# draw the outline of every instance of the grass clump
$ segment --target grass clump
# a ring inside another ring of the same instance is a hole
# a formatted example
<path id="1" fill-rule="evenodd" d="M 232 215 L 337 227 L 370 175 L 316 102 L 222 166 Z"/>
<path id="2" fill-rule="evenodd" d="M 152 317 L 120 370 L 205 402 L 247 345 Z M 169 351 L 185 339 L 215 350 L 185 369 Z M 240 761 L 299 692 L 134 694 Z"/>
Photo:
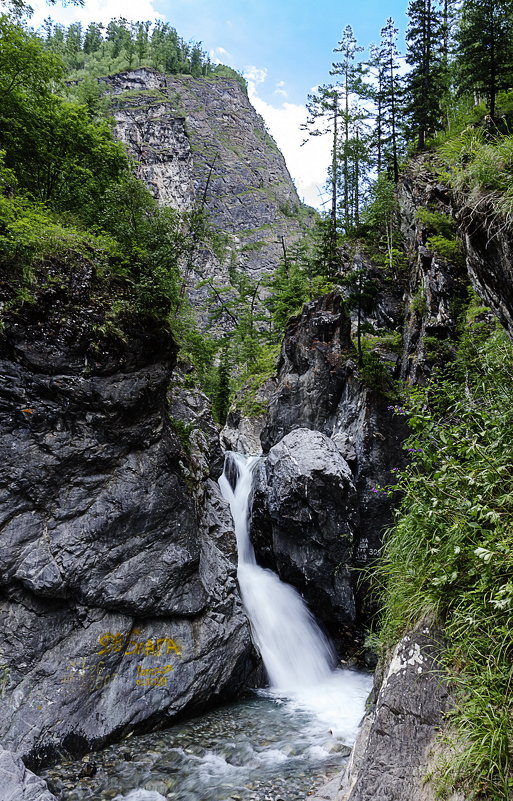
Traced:
<path id="1" fill-rule="evenodd" d="M 404 494 L 394 528 L 387 534 L 380 574 L 385 586 L 384 615 L 380 637 L 389 645 L 428 614 L 442 623 L 447 638 L 446 665 L 452 684 L 456 702 L 451 714 L 452 752 L 439 776 L 440 793 L 463 789 L 467 800 L 509 801 L 513 787 L 513 744 L 511 728 L 511 710 L 513 706 L 513 631 L 510 623 L 513 610 L 513 453 L 510 446 L 513 423 L 513 349 L 510 341 L 498 324 L 482 320 L 474 305 L 469 313 L 454 362 L 434 375 L 426 387 L 412 389 L 410 399 L 410 425 L 413 432 L 405 445 L 413 460 L 402 474 L 396 487 Z"/>

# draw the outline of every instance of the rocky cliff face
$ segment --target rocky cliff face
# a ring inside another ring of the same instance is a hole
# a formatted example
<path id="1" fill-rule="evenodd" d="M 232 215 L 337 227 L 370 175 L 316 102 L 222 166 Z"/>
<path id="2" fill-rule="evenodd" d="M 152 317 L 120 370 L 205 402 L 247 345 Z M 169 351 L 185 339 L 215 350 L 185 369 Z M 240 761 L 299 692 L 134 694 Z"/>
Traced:
<path id="1" fill-rule="evenodd" d="M 401 366 L 401 378 L 413 383 L 424 382 L 434 365 L 444 364 L 453 354 L 453 343 L 456 338 L 456 329 L 458 312 L 468 296 L 469 281 L 463 257 L 458 264 L 442 257 L 429 247 L 429 238 L 434 232 L 418 215 L 419 210 L 425 210 L 452 218 L 453 210 L 451 196 L 446 186 L 437 182 L 426 158 L 421 157 L 411 162 L 398 187 L 402 232 L 410 264 L 409 279 L 404 301 L 405 320 Z"/>
<path id="2" fill-rule="evenodd" d="M 513 331 L 513 305 L 511 263 L 512 250 L 510 230 L 483 204 L 479 213 L 467 206 L 466 198 L 451 195 L 431 174 L 426 156 L 412 162 L 399 187 L 403 231 L 410 257 L 411 269 L 405 300 L 404 352 L 401 361 L 401 376 L 409 382 L 423 382 L 434 365 L 450 359 L 452 342 L 456 337 L 457 314 L 471 281 L 484 303 L 492 309 L 511 335 Z M 425 620 L 400 641 L 377 671 L 372 704 L 365 718 L 347 771 L 323 790 L 313 801 L 433 801 L 440 796 L 435 785 L 440 765 L 447 756 L 441 733 L 447 725 L 445 715 L 452 703 L 443 668 L 443 634 Z M 419 208 L 447 216 L 455 215 L 463 241 L 464 261 L 456 264 L 442 258 L 429 247 L 428 239 L 433 232 L 425 215 L 418 215 Z M 463 801 L 463 795 L 457 792 L 450 795 L 450 801 Z M 420 295 L 422 303 L 414 303 Z"/>
<path id="3" fill-rule="evenodd" d="M 288 246 L 296 241 L 310 220 L 309 211 L 300 202 L 281 153 L 268 133 L 262 120 L 251 105 L 241 84 L 232 78 L 168 76 L 143 68 L 104 79 L 112 93 L 117 135 L 126 144 L 138 163 L 137 172 L 162 204 L 187 211 L 204 206 L 212 225 L 227 236 L 225 257 L 221 258 L 203 248 L 194 254 L 194 269 L 188 277 L 191 290 L 202 278 L 211 277 L 228 285 L 228 267 L 236 266 L 256 280 L 275 269 L 282 254 L 282 237 Z"/>
<path id="4" fill-rule="evenodd" d="M 444 721 L 444 713 L 449 709 L 451 701 L 440 659 L 444 642 L 438 629 L 424 620 L 416 629 L 403 637 L 389 656 L 386 667 L 376 673 L 370 708 L 363 722 L 346 771 L 325 787 L 312 801 L 435 801 L 438 796 L 434 781 L 441 752 L 436 736 Z M 450 801 L 465 801 L 459 794 L 450 796 Z"/>
<path id="5" fill-rule="evenodd" d="M 287 329 L 278 366 L 278 374 L 261 438 L 263 448 L 269 455 L 256 487 L 252 521 L 252 534 L 258 558 L 301 589 L 319 618 L 324 621 L 344 651 L 355 636 L 355 624 L 366 611 L 365 591 L 352 570 L 375 561 L 380 549 L 382 532 L 391 519 L 391 502 L 383 487 L 392 482 L 392 470 L 404 464 L 402 444 L 406 432 L 403 418 L 396 413 L 393 402 L 383 392 L 362 381 L 350 335 L 351 323 L 340 296 L 334 293 L 306 305 L 301 316 L 291 321 Z M 289 438 L 304 428 L 323 434 L 313 450 L 306 431 L 293 445 L 302 455 L 282 457 L 280 471 L 274 467 L 278 454 L 289 451 Z M 277 500 L 288 460 L 304 473 L 288 485 L 281 503 Z M 339 460 L 345 465 L 345 483 L 333 484 L 327 464 L 335 465 Z M 308 457 L 321 450 L 325 466 L 320 470 L 315 459 L 308 467 Z M 312 553 L 312 540 L 317 542 L 315 558 Z M 293 504 L 297 509 L 297 517 L 290 513 Z M 297 565 L 304 556 L 303 570 Z"/>
<path id="6" fill-rule="evenodd" d="M 259 464 L 253 491 L 251 535 L 261 563 L 274 565 L 282 579 L 299 589 L 316 612 L 319 620 L 338 640 L 341 627 L 350 628 L 355 618 L 355 603 L 350 569 L 358 520 L 356 493 L 350 468 L 333 441 L 320 432 L 298 427 L 292 431 L 270 450 L 266 459 Z"/>
<path id="7" fill-rule="evenodd" d="M 456 215 L 464 241 L 468 273 L 474 288 L 485 304 L 491 308 L 512 338 L 513 336 L 513 238 L 510 227 L 506 226 L 490 205 L 482 205 L 478 211 L 468 206 L 463 198 L 455 198 Z"/>
<path id="8" fill-rule="evenodd" d="M 107 285 L 85 258 L 82 263 L 60 265 L 59 281 L 41 280 L 34 305 L 17 308 L 4 316 L 4 332 L 0 346 L 0 437 L 4 456 L 0 469 L 2 512 L 0 520 L 1 584 L 0 609 L 0 736 L 4 746 L 20 753 L 30 765 L 40 765 L 62 752 L 78 754 L 136 730 L 161 725 L 185 709 L 199 709 L 242 688 L 255 664 L 247 622 L 241 607 L 235 580 L 235 544 L 229 512 L 209 474 L 215 474 L 215 454 L 209 453 L 207 434 L 189 418 L 189 437 L 197 446 L 195 459 L 190 458 L 176 431 L 184 432 L 170 415 L 169 388 L 177 351 L 168 329 L 140 316 L 121 318 L 116 336 L 105 327 L 115 286 Z M 173 402 L 185 404 L 176 387 Z"/>

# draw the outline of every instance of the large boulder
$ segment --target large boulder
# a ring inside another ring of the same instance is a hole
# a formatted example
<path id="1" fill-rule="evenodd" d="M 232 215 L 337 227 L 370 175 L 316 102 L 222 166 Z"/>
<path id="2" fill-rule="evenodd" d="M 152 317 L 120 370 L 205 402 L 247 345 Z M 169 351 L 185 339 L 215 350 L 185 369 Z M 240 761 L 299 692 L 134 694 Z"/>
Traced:
<path id="1" fill-rule="evenodd" d="M 290 321 L 287 327 L 278 365 L 278 373 L 270 397 L 268 413 L 261 437 L 264 453 L 271 449 L 287 434 L 301 428 L 315 430 L 329 437 L 351 469 L 353 483 L 356 489 L 358 514 L 352 525 L 353 545 L 352 556 L 342 569 L 347 570 L 350 564 L 357 569 L 358 580 L 354 582 L 357 621 L 366 621 L 373 610 L 361 568 L 368 568 L 379 556 L 383 532 L 391 523 L 391 498 L 384 488 L 393 482 L 395 471 L 406 463 L 403 445 L 407 430 L 403 413 L 396 403 L 379 384 L 362 375 L 351 339 L 351 323 L 347 309 L 339 293 L 333 292 L 306 305 L 300 315 Z M 258 546 L 267 565 L 279 570 L 277 557 L 273 558 L 271 536 L 265 535 Z M 326 616 L 322 603 L 310 587 L 309 593 L 317 616 Z M 334 489 L 325 486 L 324 503 L 328 509 L 335 503 L 331 496 Z"/>
<path id="2" fill-rule="evenodd" d="M 89 262 L 54 265 L 60 281 L 39 280 L 37 302 L 9 314 L 0 346 L 0 494 L 2 501 L 0 520 L 0 740 L 33 767 L 52 760 L 63 751 L 76 755 L 128 733 L 165 724 L 185 709 L 200 709 L 243 688 L 256 660 L 236 584 L 236 546 L 229 511 L 209 473 L 217 455 L 208 451 L 213 427 L 190 418 L 180 426 L 170 412 L 168 390 L 175 362 L 176 346 L 167 326 L 139 315 L 120 319 L 123 329 L 117 337 L 104 334 L 116 287 L 106 286 Z"/>
<path id="3" fill-rule="evenodd" d="M 441 757 L 443 745 L 438 738 L 450 700 L 445 673 L 440 665 L 443 643 L 439 630 L 428 622 L 424 621 L 401 639 L 389 657 L 385 670 L 377 673 L 374 704 L 364 720 L 347 769 L 341 780 L 340 789 L 336 795 L 337 801 L 434 801 L 438 797 L 435 785 L 437 760 Z M 464 801 L 459 795 L 452 795 L 450 801 Z"/>
<path id="4" fill-rule="evenodd" d="M 307 429 L 295 429 L 270 450 L 269 455 L 258 465 L 253 494 L 251 534 L 259 561 L 276 568 L 281 579 L 292 584 L 299 589 L 315 610 L 317 616 L 335 636 L 339 636 L 341 629 L 354 624 L 355 608 L 351 567 L 353 557 L 354 533 L 358 519 L 356 508 L 356 493 L 349 467 L 334 443 L 325 434 Z"/>
<path id="5" fill-rule="evenodd" d="M 0 747 L 0 794 L 3 801 L 56 801 L 55 797 L 48 789 L 45 782 L 27 769 L 19 756 Z"/>

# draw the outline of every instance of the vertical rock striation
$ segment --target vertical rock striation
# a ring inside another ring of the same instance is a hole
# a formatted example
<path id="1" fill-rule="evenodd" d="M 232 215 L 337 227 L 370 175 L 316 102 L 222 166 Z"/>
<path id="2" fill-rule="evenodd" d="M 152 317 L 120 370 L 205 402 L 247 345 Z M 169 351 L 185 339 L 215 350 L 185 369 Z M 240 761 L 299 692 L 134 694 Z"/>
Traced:
<path id="1" fill-rule="evenodd" d="M 63 753 L 79 754 L 129 733 L 164 724 L 185 709 L 199 709 L 241 690 L 256 662 L 236 583 L 236 549 L 230 514 L 210 473 L 216 460 L 204 431 L 206 413 L 188 421 L 190 439 L 197 447 L 194 460 L 175 431 L 183 431 L 170 416 L 168 392 L 177 350 L 168 328 L 138 314 L 120 318 L 118 335 L 106 335 L 104 323 L 117 288 L 98 276 L 90 263 L 61 264 L 59 282 L 40 282 L 36 302 L 8 315 L 0 348 L 0 436 L 3 458 L 0 468 L 2 511 L 0 518 L 0 739 L 36 767 Z"/>

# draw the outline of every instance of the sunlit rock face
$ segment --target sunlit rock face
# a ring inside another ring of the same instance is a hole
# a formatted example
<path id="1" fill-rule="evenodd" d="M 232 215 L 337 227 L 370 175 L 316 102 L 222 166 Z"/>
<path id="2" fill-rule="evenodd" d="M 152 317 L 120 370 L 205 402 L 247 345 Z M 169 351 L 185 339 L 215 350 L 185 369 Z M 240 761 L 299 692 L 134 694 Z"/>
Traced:
<path id="1" fill-rule="evenodd" d="M 282 155 L 240 83 L 235 79 L 215 77 L 170 76 L 145 68 L 120 74 L 104 79 L 113 95 L 113 112 L 116 120 L 115 133 L 125 143 L 137 162 L 136 170 L 160 203 L 184 211 L 204 209 L 212 226 L 225 235 L 224 253 L 206 253 L 203 247 L 194 254 L 194 274 L 189 276 L 191 288 L 195 281 L 211 276 L 227 281 L 230 268 L 236 267 L 257 280 L 277 267 L 284 248 L 290 247 L 310 224 L 312 211 L 301 204 Z"/>
<path id="2" fill-rule="evenodd" d="M 4 746 L 28 758 L 28 764 L 37 766 L 63 751 L 78 754 L 129 732 L 163 724 L 185 708 L 198 709 L 237 693 L 254 667 L 254 654 L 236 586 L 235 544 L 229 512 L 211 475 L 218 456 L 204 399 L 199 401 L 197 426 L 191 418 L 192 400 L 188 404 L 193 456 L 189 456 L 176 431 L 184 400 L 179 386 L 169 390 L 177 349 L 169 330 L 149 319 L 129 318 L 124 324 L 123 338 L 105 339 L 101 327 L 110 304 L 88 263 L 68 265 L 65 285 L 42 288 L 34 304 L 8 318 L 0 347 L 0 440 L 3 457 L 0 466 L 1 515 L 0 522 L 0 738 Z"/>

